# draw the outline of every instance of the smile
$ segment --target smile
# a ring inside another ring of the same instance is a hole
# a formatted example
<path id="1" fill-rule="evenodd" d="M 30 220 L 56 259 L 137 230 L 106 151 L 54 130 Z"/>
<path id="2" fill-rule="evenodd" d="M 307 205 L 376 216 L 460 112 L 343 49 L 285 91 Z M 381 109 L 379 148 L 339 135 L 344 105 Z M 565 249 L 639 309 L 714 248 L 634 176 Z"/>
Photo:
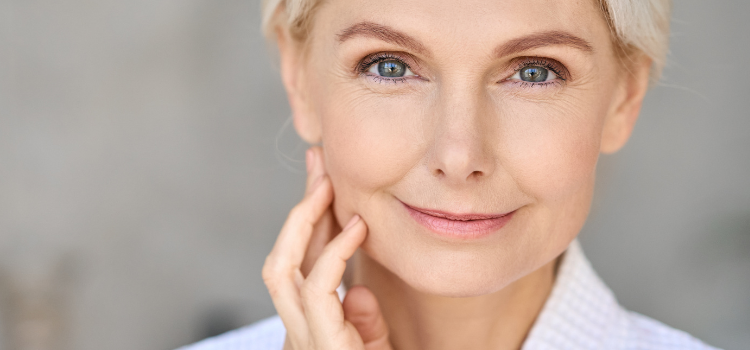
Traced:
<path id="1" fill-rule="evenodd" d="M 499 230 L 509 222 L 516 211 L 500 214 L 477 214 L 473 213 L 463 214 L 458 214 L 435 210 L 419 208 L 401 202 L 414 220 L 431 231 L 445 237 L 464 239 L 473 239 L 487 236 Z"/>

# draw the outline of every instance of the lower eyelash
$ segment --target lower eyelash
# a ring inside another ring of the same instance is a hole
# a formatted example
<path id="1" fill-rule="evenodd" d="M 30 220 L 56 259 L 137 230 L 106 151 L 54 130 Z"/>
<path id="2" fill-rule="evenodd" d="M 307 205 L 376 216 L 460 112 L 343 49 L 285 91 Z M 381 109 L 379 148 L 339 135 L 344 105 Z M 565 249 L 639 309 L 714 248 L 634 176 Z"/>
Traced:
<path id="1" fill-rule="evenodd" d="M 529 88 L 540 87 L 542 88 L 551 87 L 551 85 L 558 85 L 556 86 L 562 85 L 562 82 L 558 81 L 538 82 L 515 81 L 514 81 L 513 80 L 512 84 L 516 84 L 518 87 L 523 88 Z"/>
<path id="2" fill-rule="evenodd" d="M 407 83 L 406 78 L 401 77 L 397 78 L 389 78 L 371 74 L 369 74 L 366 72 L 359 74 L 364 78 L 371 79 L 373 82 L 381 84 L 394 84 Z"/>
<path id="3" fill-rule="evenodd" d="M 404 83 L 406 82 L 406 78 L 401 77 L 397 78 L 388 78 L 380 76 L 374 75 L 365 74 L 365 76 L 369 77 L 374 80 L 378 83 L 384 84 L 389 83 L 397 84 L 400 83 Z"/>

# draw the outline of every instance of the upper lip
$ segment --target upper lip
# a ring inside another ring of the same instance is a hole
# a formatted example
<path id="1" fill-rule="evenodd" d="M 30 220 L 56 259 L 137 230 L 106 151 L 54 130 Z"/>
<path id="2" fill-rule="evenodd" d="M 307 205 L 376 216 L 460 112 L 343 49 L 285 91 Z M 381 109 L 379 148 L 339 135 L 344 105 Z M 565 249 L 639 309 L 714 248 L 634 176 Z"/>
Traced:
<path id="1" fill-rule="evenodd" d="M 411 209 L 422 213 L 428 215 L 445 219 L 457 221 L 462 221 L 485 220 L 496 219 L 510 214 L 511 213 L 493 214 L 488 214 L 470 213 L 462 214 L 454 213 L 438 210 L 421 208 L 410 205 L 403 202 L 401 203 Z"/>

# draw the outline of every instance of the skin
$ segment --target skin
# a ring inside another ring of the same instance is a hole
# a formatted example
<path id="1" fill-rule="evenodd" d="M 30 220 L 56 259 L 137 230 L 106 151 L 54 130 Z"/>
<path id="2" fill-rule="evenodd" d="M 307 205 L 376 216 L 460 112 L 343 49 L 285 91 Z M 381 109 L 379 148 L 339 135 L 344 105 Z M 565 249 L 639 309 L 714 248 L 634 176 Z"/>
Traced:
<path id="1" fill-rule="evenodd" d="M 316 10 L 306 43 L 295 41 L 284 26 L 277 29 L 282 72 L 298 133 L 308 142 L 321 145 L 308 151 L 308 190 L 302 202 L 292 210 L 262 273 L 287 332 L 286 349 L 519 349 L 552 288 L 557 260 L 582 228 L 590 208 L 598 154 L 616 152 L 629 138 L 647 88 L 650 59 L 636 54 L 624 58 L 616 54 L 605 19 L 595 1 L 523 0 L 483 1 L 407 0 L 328 0 Z M 512 219 L 495 233 L 473 239 L 439 236 L 414 220 L 401 203 L 454 213 L 513 213 Z M 547 32 L 564 32 L 584 40 L 592 50 L 550 40 L 545 45 L 510 54 L 497 54 L 516 38 Z M 414 75 L 398 80 L 384 80 L 371 70 L 357 71 L 363 60 L 380 52 L 407 63 Z M 417 46 L 359 33 L 341 41 L 344 30 L 362 22 L 384 26 L 409 36 Z M 518 81 L 517 69 L 530 62 L 542 62 L 558 70 L 560 78 L 539 86 Z M 342 305 L 335 291 L 344 273 L 347 260 L 356 253 L 351 287 Z"/>

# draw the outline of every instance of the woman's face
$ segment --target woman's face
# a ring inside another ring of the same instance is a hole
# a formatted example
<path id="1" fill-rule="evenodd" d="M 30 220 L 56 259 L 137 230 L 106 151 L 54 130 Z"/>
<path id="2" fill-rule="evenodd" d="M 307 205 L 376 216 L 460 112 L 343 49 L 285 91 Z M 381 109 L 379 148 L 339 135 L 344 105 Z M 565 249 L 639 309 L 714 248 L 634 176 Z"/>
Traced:
<path id="1" fill-rule="evenodd" d="M 608 27 L 597 1 L 523 0 L 482 1 L 412 0 L 327 0 L 317 9 L 303 58 L 297 64 L 282 47 L 282 63 L 299 133 L 309 141 L 323 143 L 325 166 L 335 188 L 334 212 L 341 222 L 358 213 L 369 226 L 369 234 L 361 249 L 370 257 L 419 291 L 448 296 L 474 296 L 493 292 L 550 262 L 566 248 L 582 227 L 590 207 L 599 152 L 616 150 L 625 142 L 635 120 L 647 79 L 648 63 L 638 65 L 637 84 L 623 70 L 614 51 Z"/>

